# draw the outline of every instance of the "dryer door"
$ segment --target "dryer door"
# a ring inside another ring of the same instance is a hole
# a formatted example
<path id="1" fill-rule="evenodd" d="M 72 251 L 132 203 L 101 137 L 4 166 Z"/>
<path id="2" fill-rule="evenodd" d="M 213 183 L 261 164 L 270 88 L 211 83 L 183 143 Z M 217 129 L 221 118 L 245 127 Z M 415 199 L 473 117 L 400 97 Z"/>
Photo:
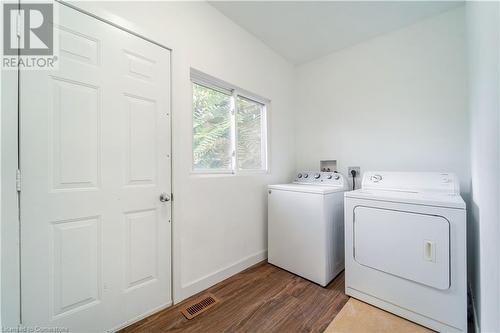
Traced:
<path id="1" fill-rule="evenodd" d="M 444 290 L 450 288 L 450 225 L 447 219 L 440 216 L 361 206 L 357 206 L 354 210 L 354 259 L 360 264 L 406 279 L 439 289 Z"/>

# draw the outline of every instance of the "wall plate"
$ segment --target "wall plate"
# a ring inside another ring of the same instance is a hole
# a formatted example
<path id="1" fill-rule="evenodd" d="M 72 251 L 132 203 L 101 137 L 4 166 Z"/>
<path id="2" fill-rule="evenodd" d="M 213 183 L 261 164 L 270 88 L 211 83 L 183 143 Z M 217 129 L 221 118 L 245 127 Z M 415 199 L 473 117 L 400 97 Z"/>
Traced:
<path id="1" fill-rule="evenodd" d="M 360 177 L 361 175 L 360 171 L 360 167 L 356 166 L 357 167 L 348 167 L 348 172 L 347 176 L 349 177 L 353 177 L 351 175 L 351 170 L 355 170 L 356 172 L 356 178 Z"/>
<path id="2" fill-rule="evenodd" d="M 333 172 L 337 171 L 337 161 L 335 160 L 321 160 L 320 163 L 320 171 L 325 172 Z"/>

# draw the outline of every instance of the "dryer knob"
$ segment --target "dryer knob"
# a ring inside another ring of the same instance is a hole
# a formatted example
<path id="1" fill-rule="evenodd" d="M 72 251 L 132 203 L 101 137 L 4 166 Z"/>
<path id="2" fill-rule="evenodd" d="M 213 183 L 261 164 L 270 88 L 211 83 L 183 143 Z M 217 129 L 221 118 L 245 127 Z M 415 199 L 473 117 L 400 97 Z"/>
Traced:
<path id="1" fill-rule="evenodd" d="M 321 175 L 318 173 L 317 172 L 314 176 L 315 179 L 319 179 Z"/>
<path id="2" fill-rule="evenodd" d="M 298 179 L 302 178 L 303 175 L 300 173 L 297 175 L 297 178 L 300 178 Z"/>
<path id="3" fill-rule="evenodd" d="M 340 176 L 339 175 L 335 175 L 335 178 L 333 179 L 338 180 L 340 179 Z"/>
<path id="4" fill-rule="evenodd" d="M 308 178 L 308 174 L 304 174 L 304 178 Z"/>
<path id="5" fill-rule="evenodd" d="M 330 173 L 327 177 L 327 179 L 332 179 L 332 175 Z"/>

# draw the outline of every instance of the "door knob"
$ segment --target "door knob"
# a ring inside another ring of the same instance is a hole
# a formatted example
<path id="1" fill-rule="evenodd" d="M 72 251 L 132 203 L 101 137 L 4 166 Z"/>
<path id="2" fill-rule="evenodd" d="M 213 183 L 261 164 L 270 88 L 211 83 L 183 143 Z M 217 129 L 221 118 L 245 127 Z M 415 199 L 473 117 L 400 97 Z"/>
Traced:
<path id="1" fill-rule="evenodd" d="M 163 192 L 164 193 L 161 193 L 159 198 L 161 202 L 166 202 L 170 201 L 170 197 L 167 193 Z"/>

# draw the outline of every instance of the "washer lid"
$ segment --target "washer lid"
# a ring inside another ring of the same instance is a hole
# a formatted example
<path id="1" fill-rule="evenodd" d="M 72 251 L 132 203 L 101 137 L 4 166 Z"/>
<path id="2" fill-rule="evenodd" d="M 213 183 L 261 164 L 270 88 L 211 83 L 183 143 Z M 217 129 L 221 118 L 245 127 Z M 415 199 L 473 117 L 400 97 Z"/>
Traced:
<path id="1" fill-rule="evenodd" d="M 298 192 L 306 193 L 327 194 L 337 192 L 344 191 L 344 187 L 342 186 L 313 185 L 299 184 L 292 183 L 290 184 L 283 184 L 269 185 L 267 189 Z"/>
<path id="2" fill-rule="evenodd" d="M 421 191 L 423 192 L 411 191 L 379 190 L 367 189 L 360 189 L 355 191 L 345 192 L 345 198 L 355 198 L 372 200 L 387 201 L 401 203 L 406 203 L 442 207 L 463 209 L 467 208 L 464 201 L 459 194 L 442 192 Z"/>

